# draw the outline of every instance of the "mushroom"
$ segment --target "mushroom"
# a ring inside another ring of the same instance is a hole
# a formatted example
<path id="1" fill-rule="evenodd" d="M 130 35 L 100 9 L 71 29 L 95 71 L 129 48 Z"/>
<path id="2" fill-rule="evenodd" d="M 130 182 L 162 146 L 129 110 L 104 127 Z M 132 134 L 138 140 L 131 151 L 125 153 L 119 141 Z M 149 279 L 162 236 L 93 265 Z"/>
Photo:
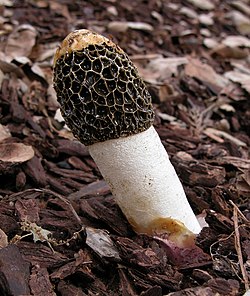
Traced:
<path id="1" fill-rule="evenodd" d="M 129 222 L 137 233 L 156 234 L 165 233 L 169 234 L 169 239 L 181 246 L 200 232 L 201 228 L 187 199 L 184 190 L 158 134 L 153 126 L 154 113 L 150 95 L 138 73 L 137 69 L 133 64 L 126 53 L 117 45 L 105 37 L 89 30 L 82 29 L 72 32 L 65 38 L 55 54 L 53 70 L 54 74 L 54 86 L 65 122 L 72 131 L 75 137 L 88 147 L 90 154 L 96 163 L 103 177 L 109 185 L 114 198 Z"/>

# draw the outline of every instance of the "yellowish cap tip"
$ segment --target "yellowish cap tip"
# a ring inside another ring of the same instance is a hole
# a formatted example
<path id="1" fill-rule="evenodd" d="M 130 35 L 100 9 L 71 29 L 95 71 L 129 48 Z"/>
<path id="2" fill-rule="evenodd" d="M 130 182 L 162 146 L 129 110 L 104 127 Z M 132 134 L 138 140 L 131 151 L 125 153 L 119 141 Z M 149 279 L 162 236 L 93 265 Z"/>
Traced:
<path id="1" fill-rule="evenodd" d="M 95 32 L 85 29 L 79 29 L 81 30 L 76 30 L 68 34 L 68 36 L 64 39 L 59 47 L 55 53 L 53 66 L 55 66 L 57 60 L 63 56 L 75 51 L 80 51 L 89 46 L 90 45 L 97 45 L 105 43 L 108 45 L 106 46 L 111 46 L 115 48 L 117 52 L 123 52 L 123 50 L 109 39 Z"/>

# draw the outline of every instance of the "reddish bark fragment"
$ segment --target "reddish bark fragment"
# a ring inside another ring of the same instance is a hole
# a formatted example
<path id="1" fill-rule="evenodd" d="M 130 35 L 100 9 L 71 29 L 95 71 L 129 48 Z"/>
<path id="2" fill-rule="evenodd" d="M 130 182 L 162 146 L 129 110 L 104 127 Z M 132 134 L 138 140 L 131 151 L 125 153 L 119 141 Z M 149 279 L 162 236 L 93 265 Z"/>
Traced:
<path id="1" fill-rule="evenodd" d="M 37 188 L 32 188 L 34 189 L 28 189 L 20 192 L 14 193 L 8 196 L 8 200 L 11 201 L 15 201 L 19 199 L 34 199 L 38 198 L 42 195 L 41 191 L 36 189 Z"/>
<path id="2" fill-rule="evenodd" d="M 50 278 L 55 281 L 67 279 L 69 276 L 74 277 L 75 273 L 76 274 L 79 276 L 81 273 L 81 277 L 84 277 L 85 281 L 84 280 L 84 285 L 88 285 L 86 284 L 94 281 L 94 278 L 90 268 L 86 265 L 85 266 L 83 261 L 80 265 L 79 261 L 77 264 L 74 260 L 73 262 L 66 263 L 66 264 L 59 268 L 50 275 Z"/>
<path id="3" fill-rule="evenodd" d="M 71 164 L 74 168 L 87 172 L 91 172 L 92 170 L 92 168 L 91 168 L 87 165 L 79 158 L 75 156 L 71 156 L 68 160 L 69 164 Z"/>
<path id="4" fill-rule="evenodd" d="M 66 184 L 64 185 L 74 190 L 80 190 L 82 188 L 83 184 L 74 180 L 70 179 L 72 178 L 66 177 L 61 177 L 61 180 L 63 184 Z"/>
<path id="5" fill-rule="evenodd" d="M 26 163 L 23 167 L 25 172 L 34 182 L 40 186 L 44 187 L 47 183 L 47 177 L 44 169 L 41 162 L 41 159 L 36 156 L 33 157 L 33 158 Z"/>
<path id="6" fill-rule="evenodd" d="M 176 165 L 176 169 L 178 173 L 181 173 L 181 177 L 184 182 L 191 185 L 196 186 L 214 187 L 223 182 L 226 174 L 225 169 L 221 167 L 217 166 L 212 166 L 205 163 L 190 162 L 186 162 L 182 161 L 177 163 L 173 160 L 173 163 L 176 163 Z"/>
<path id="7" fill-rule="evenodd" d="M 27 220 L 27 221 L 32 222 L 38 222 L 39 220 L 39 209 L 37 200 L 32 199 L 24 200 L 19 199 L 19 200 L 16 201 L 15 206 L 19 219 L 19 220 L 23 222 Z"/>
<path id="8" fill-rule="evenodd" d="M 45 296 L 43 295 L 50 296 L 56 296 L 52 283 L 51 283 L 49 278 L 49 274 L 46 268 L 41 268 L 39 267 L 41 266 L 37 265 L 32 268 L 29 283 L 32 294 L 38 296 Z"/>
<path id="9" fill-rule="evenodd" d="M 168 296 L 187 296 L 191 295 L 196 296 L 215 296 L 215 295 L 212 289 L 208 287 L 197 287 L 193 288 L 190 288 L 184 289 L 181 291 L 173 292 L 168 294 Z"/>
<path id="10" fill-rule="evenodd" d="M 222 278 L 218 278 L 216 279 L 212 279 L 208 281 L 206 285 L 210 287 L 213 291 L 214 293 L 218 293 L 221 295 L 231 296 L 235 296 L 239 295 L 239 283 L 237 280 L 231 279 L 227 280 Z"/>
<path id="11" fill-rule="evenodd" d="M 48 167 L 50 171 L 57 175 L 74 179 L 80 181 L 88 183 L 96 180 L 97 179 L 93 174 L 85 172 L 81 170 L 74 170 L 58 168 L 54 163 L 47 161 L 45 161 L 46 166 Z"/>
<path id="12" fill-rule="evenodd" d="M 202 283 L 206 282 L 211 279 L 212 279 L 212 277 L 207 271 L 200 269 L 194 269 L 192 273 L 193 278 L 194 278 L 200 282 L 202 282 Z"/>
<path id="13" fill-rule="evenodd" d="M 77 141 L 63 140 L 59 139 L 54 141 L 58 151 L 61 153 L 64 153 L 71 156 L 76 156 L 80 157 L 85 156 L 89 156 L 88 150 L 87 149 L 84 145 Z"/>
<path id="14" fill-rule="evenodd" d="M 159 286 L 153 286 L 153 287 L 148 289 L 140 294 L 140 296 L 162 296 L 162 288 Z"/>
<path id="15" fill-rule="evenodd" d="M 153 284 L 154 285 L 158 285 L 162 287 L 163 289 L 178 290 L 180 289 L 180 287 L 182 276 L 180 273 L 176 272 L 174 275 L 170 275 L 167 273 L 163 274 L 149 273 L 147 276 L 147 280 Z"/>
<path id="16" fill-rule="evenodd" d="M 150 248 L 144 248 L 132 240 L 131 239 L 118 237 L 117 239 L 116 237 L 116 243 L 120 251 L 120 253 L 121 257 L 131 264 L 138 267 L 138 268 L 142 268 L 148 270 L 153 270 L 161 266 L 161 263 L 155 252 Z"/>
<path id="17" fill-rule="evenodd" d="M 58 283 L 57 289 L 61 296 L 86 296 L 88 295 L 84 293 L 81 288 L 79 288 L 69 283 L 62 280 Z"/>
<path id="18" fill-rule="evenodd" d="M 73 190 L 68 188 L 69 187 L 65 186 L 61 180 L 57 178 L 53 177 L 50 175 L 48 175 L 48 177 L 47 181 L 51 188 L 57 192 L 63 195 L 63 196 L 67 196 L 71 193 L 72 193 Z"/>
<path id="19" fill-rule="evenodd" d="M 17 102 L 17 98 L 11 100 L 11 111 L 13 120 L 18 123 L 27 121 L 29 116 L 27 111 L 26 111 L 24 107 Z M 16 94 L 12 93 L 14 94 L 12 95 L 16 97 Z"/>
<path id="20" fill-rule="evenodd" d="M 245 240 L 242 245 L 243 245 L 243 249 L 249 261 L 250 259 L 250 240 L 248 239 L 249 240 Z"/>
<path id="21" fill-rule="evenodd" d="M 133 296 L 137 296 L 138 294 L 136 292 L 132 283 L 133 282 L 129 280 L 124 270 L 120 268 L 118 271 L 120 280 L 122 296 L 127 296 L 125 295 Z"/>
<path id="22" fill-rule="evenodd" d="M 61 253 L 57 252 L 53 252 L 49 247 L 45 245 L 40 243 L 36 243 L 36 244 L 31 242 L 19 241 L 17 244 L 21 253 L 25 258 L 26 261 L 30 262 L 33 266 L 38 265 L 42 268 L 52 268 L 54 265 L 61 264 L 66 260 L 68 259 L 67 256 L 66 256 Z"/>
<path id="23" fill-rule="evenodd" d="M 19 227 L 19 226 L 15 218 L 10 216 L 6 214 L 0 214 L 0 226 L 2 230 L 8 234 L 9 233 L 13 233 L 17 231 Z"/>
<path id="24" fill-rule="evenodd" d="M 67 234 L 71 234 L 72 236 L 74 232 L 78 231 L 81 227 L 81 226 L 75 216 L 72 212 L 69 206 L 61 200 L 56 198 L 50 198 L 47 204 L 47 209 L 45 210 L 41 210 L 40 213 L 40 220 L 41 218 L 40 224 L 45 228 L 53 229 L 63 231 L 62 235 L 58 235 L 58 237 L 64 236 Z"/>
<path id="25" fill-rule="evenodd" d="M 214 210 L 215 210 L 227 217 L 229 217 L 231 216 L 230 211 L 231 213 L 231 209 L 228 206 L 227 202 L 224 197 L 225 195 L 226 197 L 226 192 L 224 191 L 222 187 L 218 187 L 213 190 L 212 190 L 211 194 L 211 198 L 214 205 L 215 205 Z"/>
<path id="26" fill-rule="evenodd" d="M 227 217 L 219 213 L 215 212 L 212 210 L 208 210 L 207 213 L 206 220 L 210 227 L 220 233 L 231 233 L 233 225 L 233 222 Z"/>
<path id="27" fill-rule="evenodd" d="M 128 234 L 132 232 L 131 227 L 125 219 L 125 218 L 121 219 L 121 217 L 124 217 L 121 211 L 118 207 L 114 202 L 113 198 L 94 197 L 84 200 L 80 201 L 81 210 L 86 216 L 90 218 L 99 220 L 103 222 L 117 234 L 124 235 Z"/>
<path id="28" fill-rule="evenodd" d="M 16 186 L 17 190 L 22 190 L 24 187 L 26 183 L 26 176 L 24 172 L 22 171 L 21 171 L 17 174 L 16 179 Z"/>
<path id="29" fill-rule="evenodd" d="M 1 291 L 2 295 L 10 295 L 17 296 L 30 294 L 28 282 L 29 276 L 30 276 L 29 265 L 23 258 L 17 246 L 15 245 L 10 245 L 6 247 L 1 249 L 0 250 L 0 273 Z"/>

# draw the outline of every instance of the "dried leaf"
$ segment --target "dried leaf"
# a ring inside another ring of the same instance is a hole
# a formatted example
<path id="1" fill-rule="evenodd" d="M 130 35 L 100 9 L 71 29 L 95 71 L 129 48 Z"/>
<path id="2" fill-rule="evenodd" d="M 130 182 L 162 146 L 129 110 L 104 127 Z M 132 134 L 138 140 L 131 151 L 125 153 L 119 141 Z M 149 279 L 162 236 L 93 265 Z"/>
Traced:
<path id="1" fill-rule="evenodd" d="M 183 57 L 165 58 L 161 56 L 158 56 L 154 58 L 151 58 L 149 63 L 145 67 L 138 63 L 136 63 L 136 65 L 143 80 L 153 85 L 159 85 L 159 83 L 165 83 L 167 79 L 178 74 L 178 67 L 184 65 L 188 63 L 188 59 L 185 57 Z"/>
<path id="2" fill-rule="evenodd" d="M 241 34 L 245 35 L 250 34 L 250 18 L 246 17 L 245 15 L 238 11 L 232 11 L 230 14 L 232 20 L 237 29 Z"/>
<path id="3" fill-rule="evenodd" d="M 232 70 L 234 71 L 229 71 L 224 74 L 224 76 L 234 82 L 239 83 L 242 87 L 244 89 L 250 94 L 250 75 L 248 75 L 244 73 L 242 73 L 237 70 Z"/>
<path id="4" fill-rule="evenodd" d="M 249 16 L 250 16 L 250 8 L 248 4 L 247 6 L 247 0 L 245 4 L 244 1 L 240 0 L 235 0 L 237 1 L 232 1 L 231 6 L 232 6 L 239 10 L 245 14 Z"/>
<path id="5" fill-rule="evenodd" d="M 8 6 L 6 7 L 10 6 L 9 7 L 13 6 L 14 2 L 13 4 L 13 1 L 9 0 L 1 0 L 0 3 L 1 6 Z"/>
<path id="6" fill-rule="evenodd" d="M 2 70 L 0 68 L 0 88 L 1 90 L 2 83 L 4 79 L 4 74 Z"/>
<path id="7" fill-rule="evenodd" d="M 208 65 L 201 62 L 200 60 L 196 59 L 190 59 L 188 64 L 185 67 L 185 74 L 195 78 L 201 81 L 210 88 L 217 93 L 219 91 L 225 87 L 227 85 L 228 81 L 222 76 L 216 73 L 212 67 Z"/>
<path id="8" fill-rule="evenodd" d="M 163 81 L 168 78 L 169 78 L 174 75 L 177 75 L 178 71 L 178 67 L 184 65 L 188 64 L 189 60 L 185 57 L 181 57 L 167 58 L 160 57 L 155 59 L 151 60 L 147 66 L 147 70 L 152 74 L 157 73 L 158 75 L 157 80 L 159 81 Z"/>
<path id="9" fill-rule="evenodd" d="M 2 248 L 6 248 L 4 247 L 8 246 L 8 238 L 5 232 L 1 229 L 0 230 L 0 249 Z"/>
<path id="10" fill-rule="evenodd" d="M 215 39 L 211 38 L 205 38 L 203 41 L 203 43 L 206 47 L 210 49 L 214 49 L 214 48 L 218 47 L 218 43 Z"/>
<path id="11" fill-rule="evenodd" d="M 129 22 L 117 21 L 113 21 L 108 24 L 108 28 L 110 31 L 117 32 L 125 32 L 129 29 L 145 31 L 153 31 L 153 27 L 150 24 L 142 22 Z"/>
<path id="12" fill-rule="evenodd" d="M 28 146 L 21 143 L 11 143 L 7 144 L 0 144 L 0 161 L 7 162 L 16 163 L 20 163 L 25 162 L 33 158 L 34 156 L 34 151 L 32 147 L 33 146 Z"/>
<path id="13" fill-rule="evenodd" d="M 27 24 L 23 24 L 18 27 L 9 35 L 5 49 L 5 54 L 9 57 L 11 58 L 22 57 L 22 56 L 27 57 L 31 54 L 32 49 L 36 43 L 37 32 L 35 28 L 32 26 Z"/>
<path id="14" fill-rule="evenodd" d="M 215 7 L 213 3 L 211 1 L 207 0 L 189 0 L 187 1 L 196 7 L 203 10 L 213 10 Z"/>
<path id="15" fill-rule="evenodd" d="M 6 58 L 2 59 L 4 58 L 0 57 L 0 68 L 3 73 L 15 73 L 17 77 L 21 78 L 22 76 L 23 78 L 24 74 L 22 70 L 20 68 L 13 64 L 9 62 L 8 62 Z"/>
<path id="16" fill-rule="evenodd" d="M 69 12 L 67 5 L 59 3 L 55 1 L 49 1 L 49 5 L 51 10 L 56 12 L 56 13 L 61 15 L 65 17 L 65 19 L 66 19 L 70 22 L 72 19 L 71 14 Z"/>
<path id="17" fill-rule="evenodd" d="M 218 108 L 224 111 L 229 112 L 235 113 L 234 112 L 236 111 L 234 107 L 232 105 L 228 104 L 224 104 L 222 105 Z"/>
<path id="18" fill-rule="evenodd" d="M 128 24 L 127 22 L 117 21 L 113 21 L 108 24 L 108 30 L 112 31 L 113 32 L 120 32 L 118 33 L 126 32 L 128 29 Z"/>
<path id="19" fill-rule="evenodd" d="M 184 6 L 182 6 L 179 11 L 179 13 L 180 13 L 192 19 L 196 19 L 198 18 L 198 14 L 195 12 L 196 11 L 192 9 Z"/>
<path id="20" fill-rule="evenodd" d="M 214 47 L 213 47 L 211 54 L 216 54 L 224 58 L 231 58 L 240 59 L 245 58 L 249 55 L 249 51 L 248 49 L 250 46 L 250 39 L 246 37 L 237 35 L 230 35 L 223 39 L 221 43 Z"/>
<path id="21" fill-rule="evenodd" d="M 222 45 L 223 44 L 230 47 L 250 47 L 250 39 L 244 36 L 234 35 L 229 35 L 222 41 Z"/>
<path id="22" fill-rule="evenodd" d="M 200 23 L 203 25 L 207 26 L 211 26 L 214 25 L 213 14 L 209 13 L 211 14 L 200 14 L 198 18 Z"/>
<path id="23" fill-rule="evenodd" d="M 11 135 L 11 134 L 8 128 L 5 126 L 1 124 L 0 125 L 0 142 L 12 136 Z"/>
<path id="24" fill-rule="evenodd" d="M 118 16 L 118 12 L 116 7 L 114 6 L 108 6 L 107 8 L 107 12 L 112 15 L 114 16 Z"/>
<path id="25" fill-rule="evenodd" d="M 128 22 L 128 27 L 129 29 L 138 30 L 144 31 L 148 32 L 153 31 L 153 27 L 149 24 L 144 22 Z"/>
<path id="26" fill-rule="evenodd" d="M 241 174 L 238 174 L 236 178 L 236 186 L 238 193 L 244 197 L 245 199 L 250 198 L 250 163 L 247 171 Z"/>

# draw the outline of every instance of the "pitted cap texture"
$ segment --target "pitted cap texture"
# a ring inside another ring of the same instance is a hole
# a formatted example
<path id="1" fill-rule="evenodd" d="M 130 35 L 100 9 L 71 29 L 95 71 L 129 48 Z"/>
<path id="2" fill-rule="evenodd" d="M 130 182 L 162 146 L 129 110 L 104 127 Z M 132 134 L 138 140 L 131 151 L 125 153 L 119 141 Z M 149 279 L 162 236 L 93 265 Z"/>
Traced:
<path id="1" fill-rule="evenodd" d="M 78 30 L 69 34 L 62 43 L 60 48 L 56 51 L 54 62 L 54 86 L 64 119 L 66 123 L 78 139 L 86 145 L 92 145 L 94 143 L 131 135 L 141 132 L 147 129 L 152 125 L 154 118 L 154 114 L 150 95 L 136 68 L 123 50 L 108 39 L 96 33 L 86 30 Z"/>

